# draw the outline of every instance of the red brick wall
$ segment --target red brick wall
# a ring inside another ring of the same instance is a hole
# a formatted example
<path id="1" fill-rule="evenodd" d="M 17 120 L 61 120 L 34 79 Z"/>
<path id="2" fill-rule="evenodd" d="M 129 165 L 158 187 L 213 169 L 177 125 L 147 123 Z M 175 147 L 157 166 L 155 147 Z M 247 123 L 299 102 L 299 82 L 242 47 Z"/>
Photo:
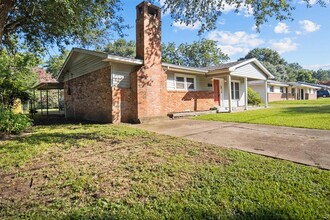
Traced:
<path id="1" fill-rule="evenodd" d="M 132 90 L 127 88 L 112 88 L 112 122 L 115 123 L 124 122 L 128 122 L 132 123 L 136 121 L 136 108 L 134 100 L 133 102 Z"/>
<path id="2" fill-rule="evenodd" d="M 295 100 L 296 98 L 296 94 L 288 93 L 288 100 Z"/>
<path id="3" fill-rule="evenodd" d="M 317 99 L 317 94 L 309 94 L 307 93 L 305 94 L 306 96 L 305 95 L 306 99 L 313 100 Z"/>
<path id="4" fill-rule="evenodd" d="M 64 96 L 66 113 L 66 117 L 71 118 L 87 120 L 101 122 L 112 122 L 112 102 L 111 98 L 110 75 L 111 71 L 110 67 L 104 68 L 68 81 L 64 85 Z M 70 87 L 70 94 L 68 94 L 68 90 Z"/>
<path id="5" fill-rule="evenodd" d="M 286 98 L 286 94 L 284 93 L 268 93 L 268 101 L 270 102 L 274 101 L 278 101 L 287 100 Z"/>
<path id="6" fill-rule="evenodd" d="M 204 110 L 208 110 L 213 107 L 215 106 L 214 99 L 214 95 L 213 91 L 168 91 L 166 107 L 167 113 L 172 112 L 193 111 Z"/>

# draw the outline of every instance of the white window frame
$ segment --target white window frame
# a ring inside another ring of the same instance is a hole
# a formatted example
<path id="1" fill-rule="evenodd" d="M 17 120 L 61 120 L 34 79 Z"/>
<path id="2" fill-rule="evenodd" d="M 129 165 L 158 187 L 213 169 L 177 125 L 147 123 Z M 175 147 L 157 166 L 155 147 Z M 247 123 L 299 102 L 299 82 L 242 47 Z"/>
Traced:
<path id="1" fill-rule="evenodd" d="M 231 90 L 230 92 L 235 95 L 236 88 L 235 83 L 238 83 L 238 92 L 239 92 L 238 96 L 239 96 L 238 98 L 234 97 L 231 98 L 234 100 L 240 100 L 241 90 L 240 88 L 241 84 L 240 86 L 240 81 L 238 80 L 231 80 L 231 84 L 232 82 L 233 84 L 231 87 L 232 92 Z"/>
<path id="2" fill-rule="evenodd" d="M 284 93 L 284 87 L 282 86 L 280 86 L 280 93 Z"/>
<path id="3" fill-rule="evenodd" d="M 174 86 L 175 90 L 184 91 L 195 91 L 196 89 L 196 76 L 191 75 L 179 74 L 174 74 Z M 184 87 L 183 89 L 179 88 L 177 88 L 177 83 L 176 78 L 179 77 L 183 77 L 184 79 Z M 188 89 L 187 80 L 187 78 L 193 78 L 194 80 L 194 89 Z"/>
<path id="4" fill-rule="evenodd" d="M 274 93 L 275 89 L 275 86 L 271 85 L 269 87 L 269 91 L 270 93 Z M 272 88 L 272 89 L 271 90 L 271 88 Z"/>

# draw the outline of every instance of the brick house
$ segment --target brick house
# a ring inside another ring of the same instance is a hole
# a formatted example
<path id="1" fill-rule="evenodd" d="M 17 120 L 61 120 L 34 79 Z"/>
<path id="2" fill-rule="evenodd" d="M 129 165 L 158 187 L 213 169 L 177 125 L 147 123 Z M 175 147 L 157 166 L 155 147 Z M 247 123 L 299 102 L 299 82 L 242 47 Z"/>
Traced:
<path id="1" fill-rule="evenodd" d="M 248 108 L 247 101 L 247 89 L 248 81 L 260 80 L 263 84 L 266 95 L 267 80 L 273 78 L 272 74 L 256 59 L 245 60 L 204 68 L 193 68 L 161 62 L 161 9 L 147 2 L 143 2 L 136 7 L 137 14 L 136 23 L 136 58 L 121 57 L 101 52 L 75 48 L 71 51 L 58 76 L 59 82 L 64 82 L 65 117 L 103 122 L 134 122 L 138 123 L 147 118 L 166 116 L 170 112 L 174 112 L 208 110 L 213 107 L 231 112 L 233 108 L 240 107 Z M 266 99 L 266 107 L 268 102 Z"/>
<path id="2" fill-rule="evenodd" d="M 317 99 L 317 90 L 321 88 L 319 86 L 315 86 L 308 83 L 302 82 L 281 82 L 272 80 L 268 80 L 267 82 L 268 86 L 267 91 L 267 100 L 270 102 L 274 101 L 291 100 L 313 100 Z M 265 95 L 264 89 L 263 82 L 259 81 L 252 81 L 248 83 L 248 86 L 252 88 L 252 89 L 260 94 L 263 102 L 266 100 Z"/>

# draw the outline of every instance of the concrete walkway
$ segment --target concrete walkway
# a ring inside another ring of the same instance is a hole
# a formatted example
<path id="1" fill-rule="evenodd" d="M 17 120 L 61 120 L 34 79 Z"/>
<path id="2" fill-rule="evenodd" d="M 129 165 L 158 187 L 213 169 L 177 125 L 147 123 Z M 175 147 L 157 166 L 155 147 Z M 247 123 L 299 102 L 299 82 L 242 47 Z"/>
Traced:
<path id="1" fill-rule="evenodd" d="M 263 155 L 279 158 L 330 170 L 330 131 L 324 130 L 319 130 L 262 125 L 238 123 L 205 121 L 186 119 L 177 119 L 175 120 L 160 120 L 150 121 L 143 124 L 133 126 L 163 134 L 186 138 L 191 140 L 218 145 L 224 147 L 237 149 Z"/>

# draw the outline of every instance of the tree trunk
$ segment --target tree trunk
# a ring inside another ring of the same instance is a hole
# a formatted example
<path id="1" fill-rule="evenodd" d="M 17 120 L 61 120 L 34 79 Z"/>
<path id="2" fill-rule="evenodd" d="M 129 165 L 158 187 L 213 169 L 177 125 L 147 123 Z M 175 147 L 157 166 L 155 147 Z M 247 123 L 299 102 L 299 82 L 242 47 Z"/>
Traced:
<path id="1" fill-rule="evenodd" d="M 8 16 L 8 13 L 13 9 L 14 5 L 14 0 L 0 0 L 0 52 L 2 49 L 2 42 L 4 33 L 4 28 L 6 24 Z"/>

